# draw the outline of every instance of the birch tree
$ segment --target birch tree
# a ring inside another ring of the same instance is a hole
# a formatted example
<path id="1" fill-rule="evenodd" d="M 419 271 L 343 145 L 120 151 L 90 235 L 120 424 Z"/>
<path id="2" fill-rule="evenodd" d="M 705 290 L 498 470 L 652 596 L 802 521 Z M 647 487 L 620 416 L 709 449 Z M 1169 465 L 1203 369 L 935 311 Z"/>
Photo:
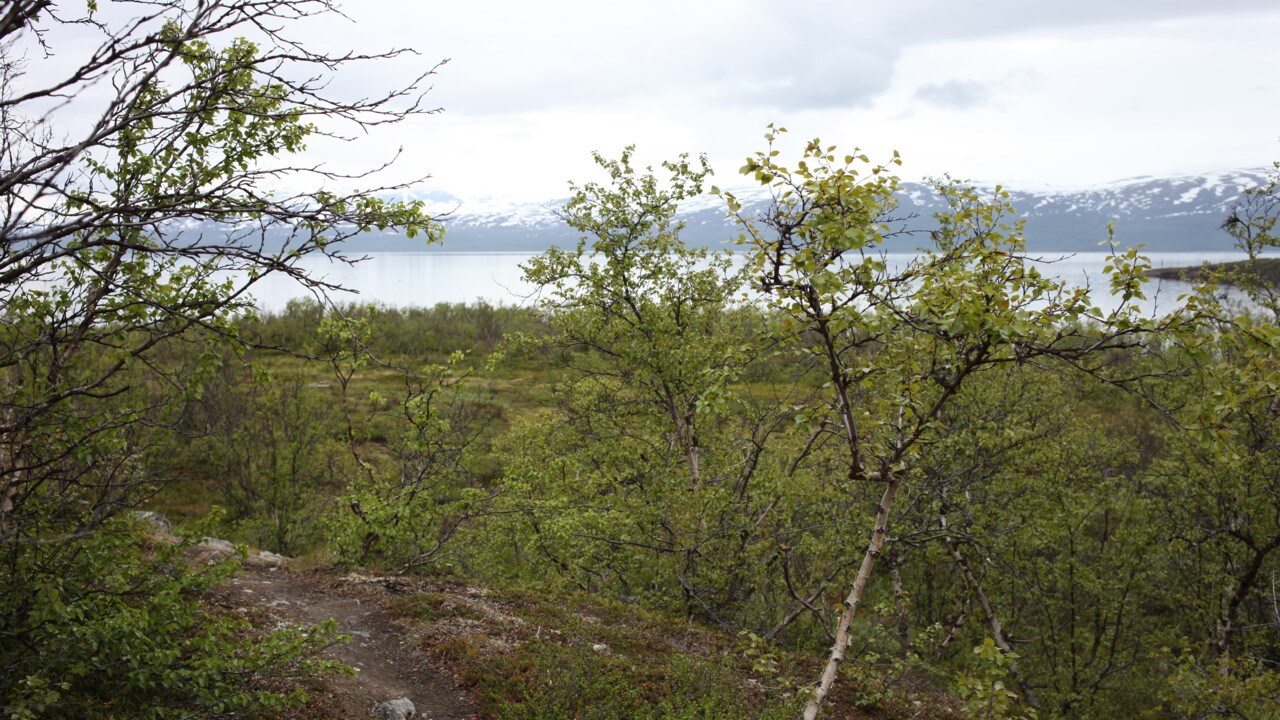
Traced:
<path id="1" fill-rule="evenodd" d="M 819 713 L 846 655 L 852 622 L 889 535 L 894 504 L 904 483 L 912 482 L 920 448 L 937 437 L 940 414 L 973 376 L 997 366 L 1054 357 L 1081 363 L 1105 350 L 1126 347 L 1136 329 L 1131 301 L 1142 298 L 1142 261 L 1136 251 L 1115 259 L 1112 283 L 1123 302 L 1110 318 L 1091 306 L 1087 291 L 1045 277 L 1025 251 L 1023 228 L 1000 187 L 988 198 L 975 189 L 944 180 L 933 187 L 950 208 L 937 216 L 926 239 L 910 230 L 896 205 L 898 155 L 886 164 L 875 164 L 857 149 L 845 154 L 816 140 L 808 143 L 793 169 L 781 164 L 774 144 L 785 130 L 770 128 L 767 148 L 748 159 L 741 171 L 771 191 L 773 202 L 761 216 L 750 219 L 733 193 L 724 193 L 731 212 L 739 217 L 753 275 L 773 311 L 785 316 L 796 351 L 820 362 L 827 380 L 827 402 L 811 409 L 812 421 L 836 435 L 844 452 L 843 480 L 851 485 L 873 482 L 883 489 L 870 517 L 869 533 L 834 632 L 835 640 L 803 717 L 813 720 Z M 845 538 L 850 554 L 860 545 L 856 538 Z M 1090 320 L 1111 331 L 1092 330 Z M 912 253 L 899 260 L 886 253 Z"/>
<path id="2" fill-rule="evenodd" d="M 0 310 L 0 651 L 0 698 L 19 698 L 17 686 L 45 688 L 30 703 L 6 705 L 5 715 L 22 716 L 40 703 L 56 702 L 62 714 L 82 716 L 71 699 L 112 692 L 111 712 L 129 712 L 117 699 L 186 717 L 243 694 L 235 678 L 259 677 L 230 667 L 236 634 L 216 622 L 201 632 L 186 580 L 171 580 L 129 551 L 110 520 L 154 490 L 140 458 L 153 433 L 161 432 L 215 370 L 223 349 L 238 342 L 233 319 L 252 307 L 251 291 L 269 274 L 289 275 L 320 294 L 333 286 L 303 270 L 302 259 L 319 254 L 346 261 L 342 241 L 372 228 L 392 228 L 438 240 L 441 228 L 417 204 L 386 201 L 373 175 L 339 175 L 296 157 L 317 136 L 340 137 L 430 112 L 422 100 L 434 62 L 385 92 L 350 99 L 333 92 L 332 77 L 352 65 L 410 56 L 411 50 L 329 53 L 307 47 L 294 32 L 300 22 L 337 11 L 327 0 L 156 0 L 56 3 L 46 0 L 13 0 L 0 8 Z M 210 676 L 183 683 L 149 674 L 189 671 L 163 661 L 170 650 L 197 664 L 221 656 Z M 157 603 L 183 608 L 185 625 L 146 627 L 145 618 L 161 616 Z M 345 193 L 338 188 L 357 183 L 371 190 Z"/>

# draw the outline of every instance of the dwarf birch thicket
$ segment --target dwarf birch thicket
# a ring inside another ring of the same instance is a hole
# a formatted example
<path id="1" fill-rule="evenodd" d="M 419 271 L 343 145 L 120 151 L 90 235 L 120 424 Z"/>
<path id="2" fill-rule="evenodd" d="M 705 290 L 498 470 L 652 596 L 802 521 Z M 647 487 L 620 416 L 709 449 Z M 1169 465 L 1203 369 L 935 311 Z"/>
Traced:
<path id="1" fill-rule="evenodd" d="M 320 565 L 488 583 L 531 599 L 602 597 L 728 633 L 718 648 L 687 647 L 667 675 L 642 668 L 645 643 L 599 649 L 575 634 L 533 664 L 519 664 L 521 648 L 457 640 L 477 662 L 501 652 L 525 676 L 502 679 L 505 695 L 573 700 L 576 658 L 636 679 L 603 716 L 794 717 L 915 717 L 934 710 L 984 718 L 1263 717 L 1276 706 L 1280 655 L 1280 314 L 1271 262 L 1280 191 L 1274 181 L 1247 194 L 1223 219 L 1245 262 L 1206 270 L 1165 316 L 1144 315 L 1147 260 L 1115 227 L 1097 229 L 1110 254 L 1104 289 L 1071 288 L 1035 253 L 1008 193 L 942 178 L 931 184 L 946 210 L 923 218 L 898 203 L 900 160 L 810 140 L 790 158 L 784 129 L 773 127 L 740 172 L 770 198 L 761 210 L 709 185 L 712 170 L 701 156 L 641 167 L 634 148 L 596 157 L 600 178 L 574 185 L 560 215 L 579 241 L 535 256 L 523 270 L 539 293 L 526 307 L 395 308 L 333 304 L 301 260 L 317 254 L 348 262 L 349 240 L 377 228 L 440 241 L 441 225 L 417 204 L 388 201 L 370 176 L 329 175 L 301 160 L 308 139 L 346 135 L 431 112 L 421 91 L 436 66 L 361 101 L 334 96 L 325 80 L 346 65 L 410 56 L 411 51 L 332 55 L 294 43 L 291 28 L 333 8 L 323 0 L 112 2 L 128 14 L 20 0 L 0 14 L 0 202 L 0 569 L 0 709 L 6 717 L 230 717 L 281 713 L 299 704 L 333 628 L 296 629 L 253 638 L 243 623 L 199 604 L 236 567 L 190 568 L 183 546 L 211 532 Z M 677 210 L 710 190 L 739 227 L 731 254 L 685 245 Z M 260 318 L 251 310 L 254 287 L 272 272 L 297 278 L 321 298 Z M 42 53 L 58 51 L 68 27 L 98 38 L 79 65 L 51 81 L 29 69 Z M 59 126 L 60 99 L 105 82 L 115 89 L 80 126 Z M 129 511 L 148 506 L 172 513 L 186 542 L 145 530 Z M 1118 297 L 1115 310 L 1099 311 L 1093 291 Z M 695 693 L 698 683 L 742 683 Z"/>

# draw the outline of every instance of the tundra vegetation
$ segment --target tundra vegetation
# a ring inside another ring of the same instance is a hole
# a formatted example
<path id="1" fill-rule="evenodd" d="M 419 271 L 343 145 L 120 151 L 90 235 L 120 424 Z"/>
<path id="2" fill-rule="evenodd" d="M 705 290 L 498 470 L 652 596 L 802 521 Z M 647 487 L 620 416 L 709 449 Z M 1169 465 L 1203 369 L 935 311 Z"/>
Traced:
<path id="1" fill-rule="evenodd" d="M 897 155 L 882 162 L 812 140 L 792 162 L 782 158 L 775 127 L 741 171 L 774 197 L 766 212 L 748 217 L 732 193 L 719 193 L 742 229 L 735 249 L 747 262 L 682 244 L 676 205 L 707 190 L 707 163 L 682 156 L 655 169 L 635 166 L 633 149 L 597 158 L 604 180 L 576 185 L 562 216 L 582 240 L 531 260 L 525 276 L 543 288 L 536 307 L 448 306 L 404 309 L 298 301 L 274 316 L 252 312 L 251 289 L 266 272 L 288 273 L 323 290 L 297 263 L 308 254 L 340 255 L 362 229 L 396 227 L 438 241 L 441 228 L 416 205 L 322 192 L 280 198 L 267 190 L 308 136 L 422 114 L 415 83 L 351 105 L 334 99 L 304 71 L 394 55 L 327 57 L 296 46 L 278 28 L 330 8 L 324 2 L 144 2 L 127 23 L 64 16 L 49 2 L 19 0 L 0 19 L 5 65 L 0 176 L 5 204 L 0 270 L 0 709 L 6 717 L 268 717 L 302 701 L 300 680 L 327 668 L 314 654 L 333 639 L 329 628 L 256 634 L 200 600 L 236 567 L 197 568 L 135 521 L 134 508 L 162 510 L 188 539 L 212 533 L 318 564 L 482 583 L 528 618 L 572 638 L 603 622 L 607 652 L 535 634 L 511 649 L 458 638 L 437 648 L 494 717 L 1273 718 L 1280 701 L 1280 302 L 1262 255 L 1276 247 L 1277 183 L 1253 190 L 1223 222 L 1245 255 L 1241 264 L 1205 270 L 1174 312 L 1155 318 L 1140 313 L 1148 269 L 1140 250 L 1112 243 L 1108 290 L 1122 301 L 1108 313 L 1025 251 L 1023 227 L 1005 195 L 942 179 L 934 189 L 949 205 L 927 231 L 895 205 Z M 66 21 L 101 34 L 102 47 L 69 76 L 42 86 L 24 79 L 20 51 L 37 52 Z M 119 93 L 81 138 L 62 139 L 45 123 L 50 101 L 103 77 Z M 400 603 L 406 617 L 438 617 L 444 605 L 422 593 Z M 175 220 L 222 222 L 226 235 L 189 238 Z M 1244 290 L 1248 305 L 1230 304 L 1217 289 L 1226 282 Z M 914 250 L 914 260 L 894 266 L 884 253 Z"/>

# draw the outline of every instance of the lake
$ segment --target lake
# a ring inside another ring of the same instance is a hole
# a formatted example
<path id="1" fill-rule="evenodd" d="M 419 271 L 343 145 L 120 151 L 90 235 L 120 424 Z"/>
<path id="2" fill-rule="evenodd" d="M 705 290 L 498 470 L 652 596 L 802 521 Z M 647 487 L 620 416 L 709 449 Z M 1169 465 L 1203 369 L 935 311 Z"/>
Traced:
<path id="1" fill-rule="evenodd" d="M 317 276 L 346 288 L 352 292 L 333 294 L 338 301 L 371 302 L 394 307 L 430 306 L 440 303 L 473 303 L 481 301 L 505 305 L 528 305 L 533 303 L 536 288 L 523 282 L 520 266 L 535 255 L 527 253 L 479 252 L 369 253 L 369 258 L 354 265 L 336 263 L 322 257 L 308 258 L 300 265 Z M 1044 274 L 1066 280 L 1074 286 L 1087 284 L 1095 289 L 1095 303 L 1105 311 L 1116 304 L 1106 296 L 1107 285 L 1102 270 L 1107 258 L 1106 252 L 1065 254 L 1038 252 L 1035 256 L 1046 261 L 1039 266 Z M 281 311 L 291 299 L 309 297 L 308 292 L 289 277 L 269 276 L 258 284 L 255 295 L 260 307 L 267 311 Z M 1147 253 L 1155 267 L 1176 267 L 1242 259 L 1241 253 L 1177 253 Z M 1149 313 L 1172 309 L 1177 297 L 1189 288 L 1185 283 L 1153 280 L 1147 287 Z M 891 255 L 889 261 L 907 262 L 912 255 Z"/>

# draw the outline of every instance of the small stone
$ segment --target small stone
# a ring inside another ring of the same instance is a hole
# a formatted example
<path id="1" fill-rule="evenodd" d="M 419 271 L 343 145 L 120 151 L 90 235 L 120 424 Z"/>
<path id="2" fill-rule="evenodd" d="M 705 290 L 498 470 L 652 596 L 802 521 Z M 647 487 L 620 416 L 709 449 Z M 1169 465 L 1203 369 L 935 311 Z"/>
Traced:
<path id="1" fill-rule="evenodd" d="M 593 645 L 592 646 L 592 650 L 598 654 L 604 655 L 608 653 L 610 649 L 608 645 L 603 643 L 598 643 Z"/>
<path id="2" fill-rule="evenodd" d="M 172 526 L 169 520 L 162 514 L 157 512 L 137 510 L 133 512 L 134 518 L 148 525 L 156 532 L 163 535 L 172 535 Z"/>
<path id="3" fill-rule="evenodd" d="M 212 550 L 229 554 L 234 554 L 236 550 L 233 543 L 227 540 L 219 538 L 204 537 L 201 542 L 196 546 L 201 547 L 206 547 Z"/>
<path id="4" fill-rule="evenodd" d="M 383 720 L 408 720 L 418 715 L 414 705 L 408 698 L 400 698 L 392 700 L 385 701 L 375 706 L 371 712 L 371 716 Z"/>
<path id="5" fill-rule="evenodd" d="M 247 558 L 245 564 L 250 567 L 273 569 L 286 566 L 292 559 L 269 551 L 263 550 L 252 554 Z"/>
<path id="6" fill-rule="evenodd" d="M 196 563 L 215 564 L 237 555 L 236 549 L 233 543 L 224 539 L 205 537 L 198 543 L 187 549 L 186 553 L 188 557 Z"/>

